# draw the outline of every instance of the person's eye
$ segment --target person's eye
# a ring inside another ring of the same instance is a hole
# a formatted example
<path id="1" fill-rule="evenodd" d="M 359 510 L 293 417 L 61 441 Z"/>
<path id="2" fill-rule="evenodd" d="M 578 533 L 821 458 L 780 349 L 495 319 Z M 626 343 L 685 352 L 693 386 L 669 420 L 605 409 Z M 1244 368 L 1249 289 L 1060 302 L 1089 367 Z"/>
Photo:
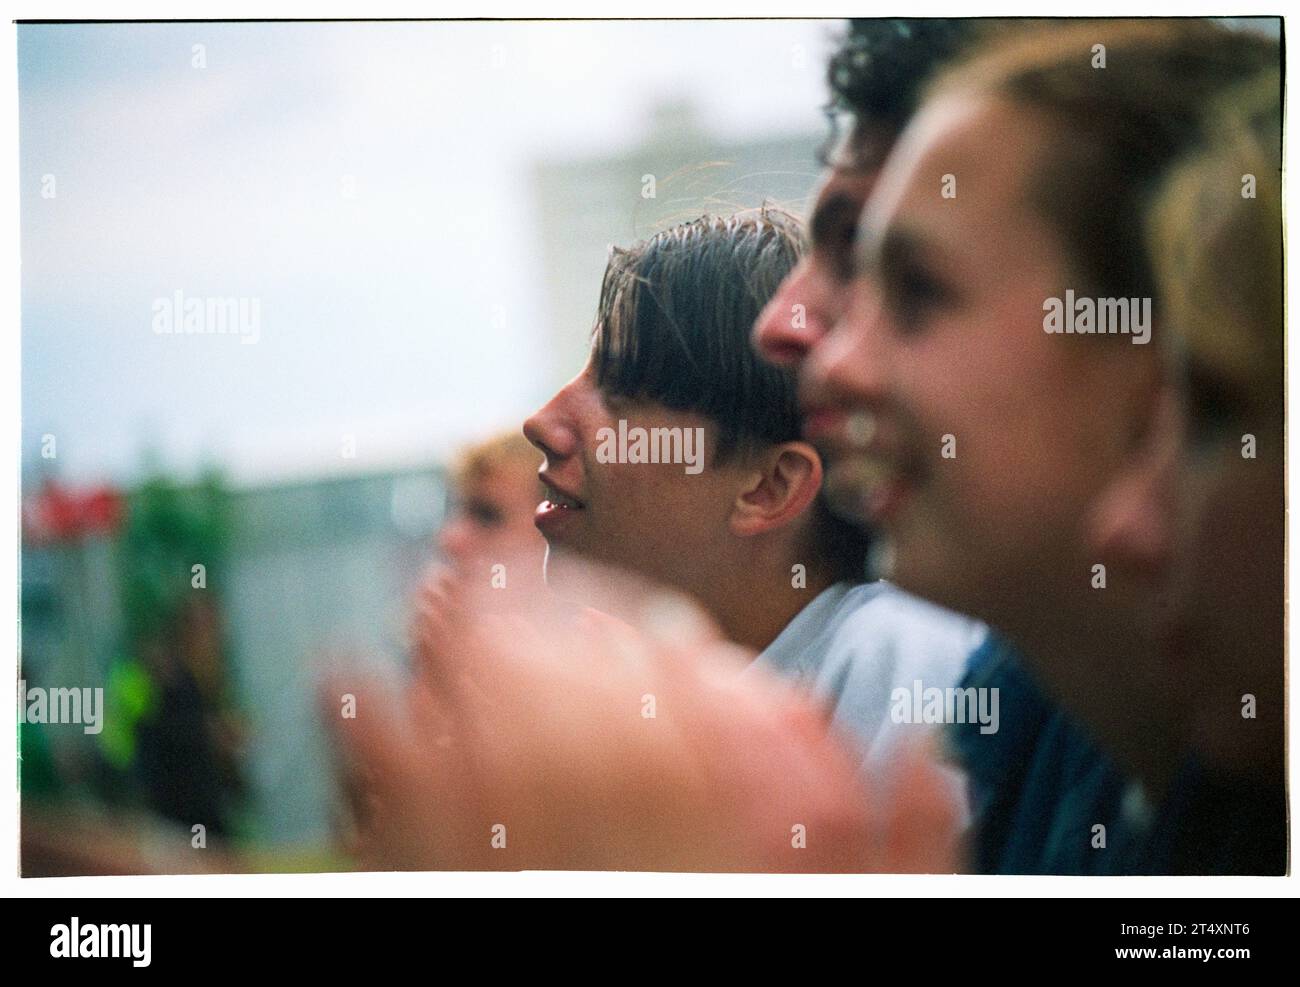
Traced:
<path id="1" fill-rule="evenodd" d="M 1193 449 L 1204 451 L 1222 444 L 1240 434 L 1242 427 L 1241 401 L 1233 388 L 1193 364 L 1188 370 L 1184 396 L 1189 443 Z"/>
<path id="2" fill-rule="evenodd" d="M 887 301 L 900 326 L 913 331 L 922 328 L 927 320 L 935 311 L 951 301 L 952 293 L 943 281 L 918 266 L 909 266 L 894 272 L 887 280 Z"/>
<path id="3" fill-rule="evenodd" d="M 466 506 L 466 513 L 479 525 L 486 528 L 494 528 L 500 526 L 504 521 L 504 514 L 499 508 L 492 504 L 480 501 L 471 501 Z"/>
<path id="4" fill-rule="evenodd" d="M 853 252 L 858 238 L 858 216 L 861 210 L 861 203 L 850 203 L 838 199 L 832 205 L 816 211 L 811 224 L 811 237 L 815 250 L 827 260 L 831 268 L 843 282 L 851 279 L 854 266 Z"/>
<path id="5" fill-rule="evenodd" d="M 836 253 L 853 245 L 857 235 L 856 215 L 850 209 L 838 209 L 821 217 L 814 228 L 813 233 L 814 242 Z"/>

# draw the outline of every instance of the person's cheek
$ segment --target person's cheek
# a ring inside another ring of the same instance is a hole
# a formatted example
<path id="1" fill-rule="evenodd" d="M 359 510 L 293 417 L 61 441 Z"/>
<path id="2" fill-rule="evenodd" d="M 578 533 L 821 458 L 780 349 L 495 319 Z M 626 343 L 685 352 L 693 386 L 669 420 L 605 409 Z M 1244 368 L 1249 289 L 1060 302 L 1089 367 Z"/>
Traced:
<path id="1" fill-rule="evenodd" d="M 439 534 L 438 543 L 440 551 L 450 560 L 455 563 L 463 562 L 468 555 L 473 542 L 473 535 L 469 524 L 464 517 L 456 516 L 449 520 L 443 527 Z"/>
<path id="2" fill-rule="evenodd" d="M 1089 547 L 1103 560 L 1110 560 L 1124 569 L 1152 577 L 1163 575 L 1169 562 L 1175 535 L 1175 516 L 1178 510 L 1175 500 L 1173 460 L 1167 450 L 1148 447 L 1122 469 L 1100 495 L 1088 521 Z"/>

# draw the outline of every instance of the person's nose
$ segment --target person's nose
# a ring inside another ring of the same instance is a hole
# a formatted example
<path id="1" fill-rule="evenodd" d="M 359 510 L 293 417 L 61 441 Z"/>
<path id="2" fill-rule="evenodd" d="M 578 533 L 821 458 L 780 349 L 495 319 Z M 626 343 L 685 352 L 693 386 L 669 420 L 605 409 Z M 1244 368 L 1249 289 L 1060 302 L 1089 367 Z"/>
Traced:
<path id="1" fill-rule="evenodd" d="M 826 310 L 828 292 L 824 275 L 819 270 L 814 258 L 806 257 L 789 274 L 759 316 L 753 330 L 753 344 L 768 362 L 782 366 L 800 364 L 829 327 Z"/>
<path id="2" fill-rule="evenodd" d="M 1176 408 L 1172 398 L 1163 401 L 1152 434 L 1136 457 L 1101 493 L 1090 519 L 1090 537 L 1095 551 L 1102 557 L 1148 577 L 1158 576 L 1165 570 L 1172 556 L 1178 451 Z"/>
<path id="3" fill-rule="evenodd" d="M 581 441 L 569 410 L 576 390 L 583 379 L 580 375 L 560 390 L 550 401 L 526 420 L 523 427 L 524 436 L 547 457 L 544 466 L 549 466 L 574 454 L 579 450 Z"/>
<path id="4" fill-rule="evenodd" d="M 889 386 L 890 358 L 886 329 L 882 324 L 883 311 L 877 296 L 864 282 L 843 289 L 850 295 L 841 314 L 830 328 L 813 345 L 803 368 L 801 395 L 805 405 L 838 404 L 873 404 L 883 401 Z"/>

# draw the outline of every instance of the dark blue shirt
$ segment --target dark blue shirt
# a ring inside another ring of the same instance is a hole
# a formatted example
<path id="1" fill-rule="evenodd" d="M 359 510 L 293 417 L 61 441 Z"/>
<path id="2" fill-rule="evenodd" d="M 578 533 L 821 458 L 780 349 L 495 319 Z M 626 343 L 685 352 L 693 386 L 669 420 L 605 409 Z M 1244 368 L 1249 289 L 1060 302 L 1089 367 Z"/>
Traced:
<path id="1" fill-rule="evenodd" d="M 968 774 L 972 821 L 967 839 L 973 869 L 979 873 L 1072 875 L 1132 872 L 1127 853 L 1134 839 L 1120 821 L 1126 783 L 1124 776 L 1090 739 L 1084 730 L 1043 694 L 1010 644 L 992 634 L 971 657 L 961 688 L 998 688 L 1000 719 L 998 733 L 981 734 L 978 724 L 951 724 L 945 737 L 956 761 Z"/>
<path id="2" fill-rule="evenodd" d="M 977 724 L 951 724 L 945 736 L 954 759 L 968 774 L 972 821 L 967 840 L 973 869 L 979 873 L 1080 875 L 1097 874 L 1284 874 L 1287 866 L 1288 834 L 1285 781 L 1279 768 L 1248 781 L 1226 782 L 1208 775 L 1191 756 L 1156 811 L 1143 804 L 1138 786 L 1127 779 L 1082 727 L 1043 694 L 1010 644 L 992 635 L 971 657 L 961 688 L 998 688 L 1001 714 L 998 733 L 982 735 Z"/>

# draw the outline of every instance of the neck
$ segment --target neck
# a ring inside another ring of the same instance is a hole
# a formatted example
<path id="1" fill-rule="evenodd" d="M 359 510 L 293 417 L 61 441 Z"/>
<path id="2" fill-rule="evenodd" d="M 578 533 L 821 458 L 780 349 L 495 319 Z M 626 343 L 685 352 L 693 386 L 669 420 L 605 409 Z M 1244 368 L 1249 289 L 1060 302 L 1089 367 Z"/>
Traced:
<path id="1" fill-rule="evenodd" d="M 835 582 L 832 577 L 807 575 L 807 585 L 799 588 L 791 585 L 794 562 L 781 568 L 757 567 L 740 571 L 777 573 L 770 588 L 758 588 L 744 581 L 718 580 L 717 590 L 702 602 L 730 640 L 756 651 L 761 651 L 768 647 L 792 620 L 816 597 Z"/>

